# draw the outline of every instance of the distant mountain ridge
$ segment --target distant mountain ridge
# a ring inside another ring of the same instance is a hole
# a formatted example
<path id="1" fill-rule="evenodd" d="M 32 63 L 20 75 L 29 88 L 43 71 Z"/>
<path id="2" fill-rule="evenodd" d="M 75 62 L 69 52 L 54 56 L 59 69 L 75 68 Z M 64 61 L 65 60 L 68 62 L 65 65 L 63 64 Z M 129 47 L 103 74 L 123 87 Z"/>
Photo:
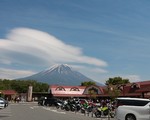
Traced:
<path id="1" fill-rule="evenodd" d="M 95 81 L 85 76 L 79 72 L 73 70 L 69 65 L 65 64 L 58 64 L 56 65 L 55 65 L 51 67 L 36 74 L 26 77 L 22 78 L 17 78 L 20 80 L 37 80 L 38 82 L 42 82 L 47 83 L 51 85 L 81 85 L 81 82 L 88 81 L 92 81 L 96 82 L 96 84 L 101 85 L 103 84 L 99 83 L 98 83 Z"/>

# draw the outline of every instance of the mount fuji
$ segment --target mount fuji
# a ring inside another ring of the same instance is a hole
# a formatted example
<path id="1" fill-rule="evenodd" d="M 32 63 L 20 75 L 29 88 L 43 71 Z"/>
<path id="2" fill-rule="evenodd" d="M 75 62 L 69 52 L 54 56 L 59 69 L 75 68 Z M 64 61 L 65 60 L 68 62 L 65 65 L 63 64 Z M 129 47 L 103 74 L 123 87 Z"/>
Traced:
<path id="1" fill-rule="evenodd" d="M 39 82 L 42 82 L 47 83 L 51 85 L 81 85 L 81 82 L 89 81 L 93 81 L 94 82 L 98 85 L 102 85 L 102 84 L 95 81 L 85 76 L 79 72 L 75 71 L 69 66 L 66 64 L 62 64 L 60 65 L 55 65 L 50 68 L 49 68 L 38 73 L 24 78 L 18 78 L 18 80 L 35 80 Z"/>

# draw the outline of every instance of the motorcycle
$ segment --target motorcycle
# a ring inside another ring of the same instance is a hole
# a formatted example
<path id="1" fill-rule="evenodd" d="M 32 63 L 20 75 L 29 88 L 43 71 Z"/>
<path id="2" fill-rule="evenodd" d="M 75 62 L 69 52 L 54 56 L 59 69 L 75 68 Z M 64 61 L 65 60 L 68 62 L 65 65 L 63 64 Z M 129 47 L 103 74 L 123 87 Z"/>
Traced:
<path id="1" fill-rule="evenodd" d="M 57 109 L 61 108 L 62 109 L 64 102 L 60 100 L 56 102 L 56 107 Z"/>
<path id="2" fill-rule="evenodd" d="M 98 107 L 94 112 L 95 116 L 98 118 L 100 118 L 102 116 L 111 116 L 109 117 L 114 118 L 115 114 L 114 113 L 111 109 L 111 108 L 104 106 L 106 107 Z"/>

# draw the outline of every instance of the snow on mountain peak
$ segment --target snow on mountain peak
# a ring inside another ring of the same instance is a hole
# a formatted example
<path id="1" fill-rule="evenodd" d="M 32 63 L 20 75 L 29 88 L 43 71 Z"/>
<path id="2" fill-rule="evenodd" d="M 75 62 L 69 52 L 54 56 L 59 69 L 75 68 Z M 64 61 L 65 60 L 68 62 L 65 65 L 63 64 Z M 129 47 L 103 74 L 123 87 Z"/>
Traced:
<path id="1" fill-rule="evenodd" d="M 43 71 L 42 73 L 47 74 L 45 73 L 49 73 L 53 71 L 56 71 L 61 74 L 61 73 L 65 73 L 63 72 L 67 73 L 67 71 L 72 71 L 72 69 L 69 65 L 65 64 L 56 64 L 51 67 Z"/>

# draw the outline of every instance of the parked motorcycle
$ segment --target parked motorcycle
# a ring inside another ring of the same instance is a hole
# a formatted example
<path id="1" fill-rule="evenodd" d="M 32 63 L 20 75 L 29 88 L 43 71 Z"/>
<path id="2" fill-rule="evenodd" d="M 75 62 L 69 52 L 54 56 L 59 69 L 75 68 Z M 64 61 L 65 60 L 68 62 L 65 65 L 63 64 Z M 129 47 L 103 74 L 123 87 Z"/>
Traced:
<path id="1" fill-rule="evenodd" d="M 111 116 L 109 117 L 114 118 L 115 114 L 114 113 L 109 107 L 105 106 L 106 107 L 98 107 L 94 112 L 95 116 L 98 118 L 100 118 L 102 116 Z"/>
<path id="2" fill-rule="evenodd" d="M 57 109 L 61 108 L 62 110 L 64 103 L 62 100 L 58 100 L 56 103 L 56 107 Z"/>

